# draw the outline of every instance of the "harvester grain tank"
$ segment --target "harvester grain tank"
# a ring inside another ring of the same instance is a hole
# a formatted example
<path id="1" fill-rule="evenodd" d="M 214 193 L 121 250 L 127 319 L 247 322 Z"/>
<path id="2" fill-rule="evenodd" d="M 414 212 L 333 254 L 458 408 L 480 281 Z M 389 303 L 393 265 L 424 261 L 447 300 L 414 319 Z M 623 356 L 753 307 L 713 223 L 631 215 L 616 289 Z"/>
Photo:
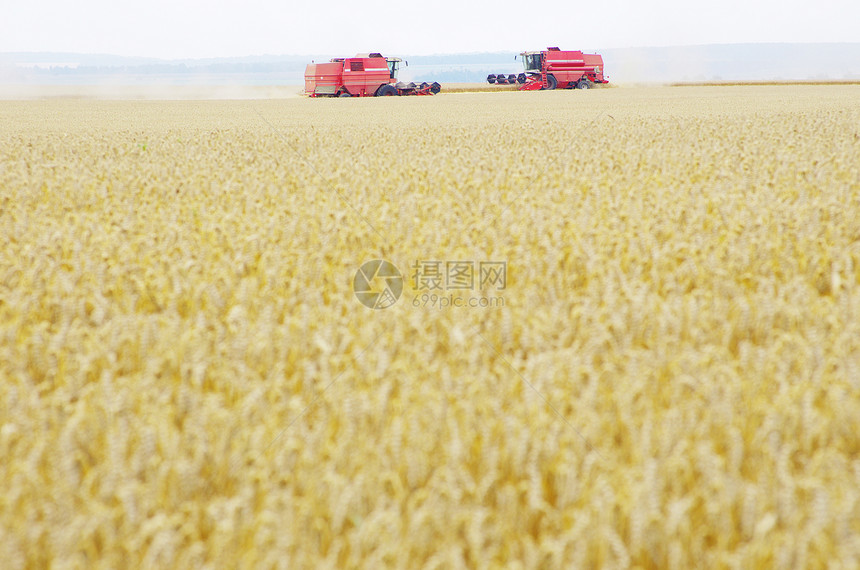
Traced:
<path id="1" fill-rule="evenodd" d="M 609 83 L 605 77 L 602 56 L 598 54 L 588 54 L 581 51 L 563 51 L 556 47 L 550 47 L 543 51 L 524 52 L 520 54 L 524 67 L 524 72 L 515 77 L 520 90 L 550 90 L 558 88 L 565 89 L 588 89 L 596 84 Z M 495 75 L 490 74 L 487 79 L 489 83 L 513 83 L 508 75 L 503 74 Z"/>
<path id="2" fill-rule="evenodd" d="M 368 53 L 349 58 L 335 58 L 326 63 L 311 63 L 305 69 L 305 93 L 312 97 L 390 96 L 405 95 L 430 95 L 438 93 L 442 88 L 437 82 L 416 84 L 397 81 L 397 75 L 402 59 L 393 57 L 385 57 L 378 53 Z"/>

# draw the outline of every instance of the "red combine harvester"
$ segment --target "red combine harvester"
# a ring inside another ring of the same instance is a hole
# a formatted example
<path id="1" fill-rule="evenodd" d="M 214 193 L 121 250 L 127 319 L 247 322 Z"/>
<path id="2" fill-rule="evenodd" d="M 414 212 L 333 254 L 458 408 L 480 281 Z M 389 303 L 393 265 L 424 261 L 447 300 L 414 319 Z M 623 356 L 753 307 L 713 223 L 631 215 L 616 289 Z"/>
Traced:
<path id="1" fill-rule="evenodd" d="M 379 53 L 360 54 L 351 58 L 334 58 L 329 63 L 309 64 L 305 69 L 305 93 L 312 97 L 390 96 L 405 95 L 430 95 L 438 93 L 441 89 L 440 83 L 406 83 L 397 81 L 397 74 L 401 58 L 384 57 Z"/>
<path id="2" fill-rule="evenodd" d="M 603 74 L 604 69 L 602 56 L 598 54 L 586 54 L 580 51 L 562 51 L 557 47 L 549 47 L 546 51 L 526 52 L 521 53 L 525 72 L 518 75 L 492 74 L 488 76 L 487 81 L 492 84 L 520 84 L 519 90 L 550 90 L 558 88 L 567 89 L 588 89 L 598 83 L 608 83 Z"/>

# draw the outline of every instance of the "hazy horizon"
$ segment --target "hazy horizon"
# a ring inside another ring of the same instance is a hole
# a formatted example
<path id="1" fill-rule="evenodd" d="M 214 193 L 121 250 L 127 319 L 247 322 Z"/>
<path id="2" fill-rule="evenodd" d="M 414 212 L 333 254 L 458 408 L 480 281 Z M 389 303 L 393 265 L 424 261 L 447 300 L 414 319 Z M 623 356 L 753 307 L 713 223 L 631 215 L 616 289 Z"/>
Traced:
<path id="1" fill-rule="evenodd" d="M 609 79 L 613 82 L 670 82 L 728 80 L 860 80 L 860 43 L 757 43 L 753 44 L 722 44 L 669 47 L 614 48 L 596 50 L 603 55 Z M 303 83 L 304 67 L 315 57 L 318 62 L 333 56 L 353 56 L 354 52 L 327 54 L 242 56 L 220 58 L 163 60 L 152 58 L 132 58 L 107 54 L 83 54 L 48 52 L 0 54 L 0 84 L 25 84 L 72 85 L 117 83 L 140 84 L 295 85 Z M 482 82 L 489 73 L 518 73 L 522 66 L 514 52 L 505 52 L 448 54 L 427 56 L 393 53 L 411 62 L 401 70 L 400 79 L 448 82 Z M 537 50 L 542 46 L 528 46 Z"/>

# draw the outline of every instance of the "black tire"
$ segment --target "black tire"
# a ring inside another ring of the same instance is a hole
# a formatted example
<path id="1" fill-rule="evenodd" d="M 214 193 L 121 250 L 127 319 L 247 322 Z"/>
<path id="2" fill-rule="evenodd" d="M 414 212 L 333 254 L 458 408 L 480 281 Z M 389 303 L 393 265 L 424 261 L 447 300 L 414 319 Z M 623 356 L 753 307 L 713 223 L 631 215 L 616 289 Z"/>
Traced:
<path id="1" fill-rule="evenodd" d="M 545 89 L 548 90 L 555 90 L 558 84 L 557 79 L 552 74 L 548 74 L 550 75 L 547 75 L 547 85 Z"/>
<path id="2" fill-rule="evenodd" d="M 586 79 L 582 79 L 577 83 L 576 88 L 582 90 L 586 90 L 591 88 L 591 82 Z"/>
<path id="3" fill-rule="evenodd" d="M 344 91 L 339 94 L 339 97 L 352 97 L 352 95 L 348 92 Z"/>
<path id="4" fill-rule="evenodd" d="M 394 86 L 390 84 L 385 84 L 380 86 L 376 92 L 374 96 L 398 96 L 398 91 Z"/>
<path id="5" fill-rule="evenodd" d="M 487 82 L 490 84 L 495 84 L 496 80 L 496 75 L 494 74 L 489 74 L 487 77 Z"/>
<path id="6" fill-rule="evenodd" d="M 441 90 L 441 85 L 437 82 L 433 82 L 430 87 L 430 91 L 433 95 L 438 94 Z"/>

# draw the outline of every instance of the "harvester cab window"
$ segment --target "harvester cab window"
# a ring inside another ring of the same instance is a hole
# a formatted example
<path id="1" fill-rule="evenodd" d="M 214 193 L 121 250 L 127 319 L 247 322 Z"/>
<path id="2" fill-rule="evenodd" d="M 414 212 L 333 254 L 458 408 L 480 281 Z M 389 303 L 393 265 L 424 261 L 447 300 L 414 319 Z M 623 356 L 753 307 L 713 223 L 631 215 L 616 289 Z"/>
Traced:
<path id="1" fill-rule="evenodd" d="M 523 62 L 525 71 L 540 71 L 541 67 L 540 62 L 540 54 L 523 54 Z"/>
<path id="2" fill-rule="evenodd" d="M 398 69 L 398 63 L 400 62 L 389 60 L 387 62 L 391 79 L 396 79 L 396 77 Z"/>
<path id="3" fill-rule="evenodd" d="M 364 71 L 364 66 L 363 61 L 359 60 L 353 60 L 349 62 L 350 64 L 350 71 Z"/>

